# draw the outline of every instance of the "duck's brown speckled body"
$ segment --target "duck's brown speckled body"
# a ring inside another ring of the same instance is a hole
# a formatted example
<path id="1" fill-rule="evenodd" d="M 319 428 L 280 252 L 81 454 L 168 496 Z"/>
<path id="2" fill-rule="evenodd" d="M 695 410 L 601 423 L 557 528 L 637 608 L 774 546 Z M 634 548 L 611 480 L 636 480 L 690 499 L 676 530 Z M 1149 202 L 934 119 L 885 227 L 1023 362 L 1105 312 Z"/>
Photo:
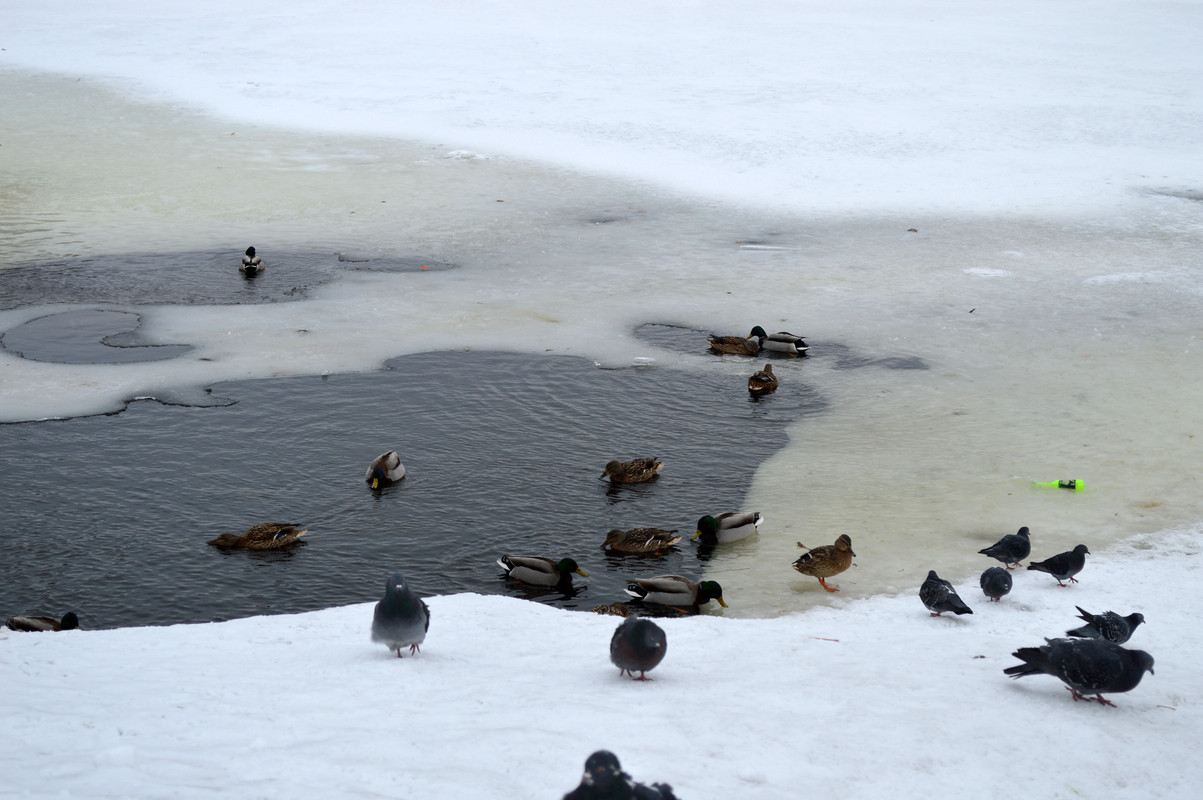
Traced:
<path id="1" fill-rule="evenodd" d="M 812 549 L 798 558 L 793 565 L 794 569 L 805 575 L 816 577 L 827 592 L 838 591 L 838 587 L 826 583 L 825 579 L 841 573 L 850 567 L 855 554 L 851 546 L 851 538 L 844 533 L 831 545 L 825 545 Z M 799 541 L 798 546 L 805 548 Z"/>

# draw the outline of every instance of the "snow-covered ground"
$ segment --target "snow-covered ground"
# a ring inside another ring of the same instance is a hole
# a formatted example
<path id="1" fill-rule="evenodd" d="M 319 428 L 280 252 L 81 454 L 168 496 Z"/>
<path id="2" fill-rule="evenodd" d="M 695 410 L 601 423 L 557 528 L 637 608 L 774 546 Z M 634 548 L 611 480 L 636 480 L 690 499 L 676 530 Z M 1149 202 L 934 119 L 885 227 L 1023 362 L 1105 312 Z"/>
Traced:
<path id="1" fill-rule="evenodd" d="M 957 586 L 974 615 L 931 618 L 915 592 L 846 603 L 835 597 L 829 608 L 769 620 L 733 620 L 710 616 L 659 621 L 669 635 L 667 657 L 644 684 L 619 675 L 608 659 L 608 643 L 618 618 L 553 609 L 520 599 L 466 595 L 430 597 L 431 625 L 421 653 L 401 659 L 369 639 L 372 604 L 210 624 L 37 635 L 0 631 L 0 682 L 4 687 L 0 759 L 7 797 L 352 797 L 557 798 L 576 784 L 588 753 L 610 748 L 637 780 L 669 782 L 682 798 L 782 798 L 816 793 L 836 797 L 1197 797 L 1203 780 L 1196 752 L 1203 723 L 1199 698 L 1202 600 L 1191 588 L 1203 575 L 1203 553 L 1197 529 L 1130 541 L 1090 556 L 1078 584 L 1062 589 L 1046 574 L 1018 570 L 1012 595 L 990 604 L 975 584 Z M 1091 611 L 1143 612 L 1148 619 L 1129 643 L 1155 657 L 1157 670 L 1130 693 L 1111 696 L 1116 708 L 1075 701 L 1053 677 L 1007 678 L 1012 652 L 1079 626 L 1074 604 Z"/>
<path id="2" fill-rule="evenodd" d="M 701 617 L 666 622 L 670 652 L 647 684 L 621 679 L 606 655 L 614 618 L 568 613 L 502 597 L 431 597 L 432 627 L 421 655 L 399 661 L 368 641 L 371 605 L 218 624 L 55 634 L 0 633 L 0 781 L 5 796 L 166 797 L 558 797 L 576 784 L 588 753 L 607 747 L 638 780 L 671 782 L 682 798 L 832 796 L 1198 797 L 1203 788 L 1200 712 L 1200 528 L 1189 526 L 1096 549 L 1077 585 L 1060 589 L 1049 577 L 1021 571 L 1010 598 L 987 605 L 972 580 L 959 586 L 974 616 L 930 618 L 913 591 L 849 602 L 833 594 L 827 607 L 764 621 Z M 1203 120 L 1203 3 L 1019 2 L 982 4 L 929 0 L 757 3 L 662 2 L 570 3 L 214 2 L 187 6 L 129 1 L 100 4 L 0 1 L 0 67 L 83 76 L 145 99 L 250 123 L 336 133 L 399 137 L 629 178 L 704 197 L 800 214 L 1052 215 L 1133 231 L 1160 212 L 1173 216 L 1140 244 L 1175 253 L 1174 235 L 1197 236 Z M 1144 613 L 1132 645 L 1153 653 L 1158 669 L 1112 708 L 1074 702 L 1053 678 L 1006 679 L 1011 652 L 1077 626 L 1074 607 Z M 1173 362 L 1187 385 L 1198 377 L 1196 352 L 1172 338 Z M 32 169 L 0 141 L 5 170 Z M 18 202 L 39 187 L 9 186 L 3 196 Z M 1192 406 L 1183 403 L 1183 429 L 1193 438 Z"/>

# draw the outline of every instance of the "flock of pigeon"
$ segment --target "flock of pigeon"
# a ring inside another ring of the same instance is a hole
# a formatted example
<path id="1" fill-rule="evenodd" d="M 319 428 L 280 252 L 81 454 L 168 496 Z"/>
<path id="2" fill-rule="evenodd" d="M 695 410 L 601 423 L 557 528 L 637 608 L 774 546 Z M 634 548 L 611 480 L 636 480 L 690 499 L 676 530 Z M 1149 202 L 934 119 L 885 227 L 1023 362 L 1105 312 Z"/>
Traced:
<path id="1" fill-rule="evenodd" d="M 1104 705 L 1114 706 L 1102 693 L 1128 692 L 1138 685 L 1145 671 L 1153 673 L 1154 658 L 1146 652 L 1122 647 L 1145 618 L 1139 613 L 1122 616 L 1111 611 L 1095 615 L 1077 606 L 1083 626 L 1067 631 L 1065 638 L 1046 639 L 1043 646 L 1020 648 L 1012 654 L 1024 663 L 1004 669 L 1004 673 L 1014 678 L 1040 674 L 1052 675 L 1064 683 L 1075 700 L 1095 700 Z M 999 601 L 1011 591 L 1013 582 L 1009 571 L 1031 554 L 1030 531 L 1026 526 L 978 552 L 1001 562 L 1005 567 L 990 567 L 982 573 L 979 582 L 984 594 L 992 601 Z M 973 613 L 948 581 L 939 578 L 935 570 L 931 570 L 919 590 L 920 599 L 934 617 L 947 612 L 959 615 Z M 1047 573 L 1057 579 L 1059 587 L 1077 582 L 1076 575 L 1082 571 L 1089 549 L 1084 543 L 1039 562 L 1030 562 L 1027 569 Z"/>

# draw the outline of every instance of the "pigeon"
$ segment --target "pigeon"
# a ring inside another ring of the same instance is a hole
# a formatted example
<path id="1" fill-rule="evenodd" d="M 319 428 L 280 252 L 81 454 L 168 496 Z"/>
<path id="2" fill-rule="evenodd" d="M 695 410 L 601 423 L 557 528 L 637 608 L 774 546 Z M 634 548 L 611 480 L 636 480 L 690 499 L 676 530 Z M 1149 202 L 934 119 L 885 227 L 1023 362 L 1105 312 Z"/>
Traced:
<path id="1" fill-rule="evenodd" d="M 1057 579 L 1060 586 L 1066 585 L 1063 581 L 1067 579 L 1074 584 L 1078 582 L 1073 576 L 1077 574 L 1083 569 L 1085 562 L 1085 555 L 1091 553 L 1085 544 L 1079 544 L 1071 551 L 1064 552 L 1051 557 L 1041 562 L 1030 562 L 1027 569 L 1045 572 Z"/>
<path id="2" fill-rule="evenodd" d="M 670 785 L 660 783 L 656 783 L 649 786 L 635 782 L 627 773 L 623 772 L 617 758 L 612 752 L 601 750 L 595 752 L 587 759 L 583 776 L 579 785 L 564 796 L 562 800 L 678 800 Z"/>
<path id="3" fill-rule="evenodd" d="M 610 643 L 610 656 L 612 663 L 620 668 L 620 674 L 629 674 L 633 679 L 643 681 L 650 680 L 645 673 L 656 667 L 663 659 L 666 653 L 667 643 L 665 631 L 653 621 L 629 615 L 616 629 Z M 634 670 L 640 670 L 640 676 L 635 679 Z"/>
<path id="4" fill-rule="evenodd" d="M 932 616 L 939 616 L 944 612 L 952 612 L 958 615 L 974 613 L 959 597 L 951 583 L 938 577 L 934 570 L 930 570 L 925 581 L 920 587 L 919 596 L 925 606 L 932 612 Z"/>
<path id="5" fill-rule="evenodd" d="M 1143 615 L 1139 613 L 1134 613 L 1124 617 L 1110 611 L 1099 614 L 1092 614 L 1076 606 L 1080 617 L 1088 624 L 1084 626 L 1067 632 L 1067 636 L 1079 638 L 1095 638 L 1104 639 L 1119 644 L 1124 644 L 1129 640 L 1136 627 L 1144 621 Z"/>
<path id="6" fill-rule="evenodd" d="M 980 585 L 985 595 L 992 601 L 998 601 L 1011 591 L 1013 581 L 1011 576 L 1004 568 L 995 566 L 989 568 L 983 572 L 980 578 Z"/>
<path id="7" fill-rule="evenodd" d="M 1020 528 L 1017 533 L 1004 536 L 996 543 L 978 552 L 999 560 L 1008 570 L 1015 566 L 1020 566 L 1019 562 L 1028 557 L 1031 547 L 1029 536 L 1029 528 L 1025 526 Z"/>
<path id="8" fill-rule="evenodd" d="M 1037 674 L 1049 674 L 1061 680 L 1072 693 L 1074 700 L 1095 700 L 1104 705 L 1115 705 L 1102 697 L 1102 693 L 1126 692 L 1136 688 L 1146 670 L 1153 675 L 1154 660 L 1151 655 L 1142 650 L 1129 650 L 1113 642 L 1102 639 L 1059 638 L 1048 640 L 1044 646 L 1019 649 L 1012 654 L 1024 663 L 1004 669 L 1004 673 L 1014 678 Z"/>
<path id="9" fill-rule="evenodd" d="M 6 625 L 10 630 L 24 632 L 38 632 L 80 629 L 79 621 L 76 613 L 69 611 L 59 619 L 48 616 L 32 615 L 11 617 L 6 621 Z"/>
<path id="10" fill-rule="evenodd" d="M 396 651 L 398 659 L 402 657 L 402 648 L 409 646 L 411 654 L 420 652 L 419 645 L 423 642 L 429 627 L 429 610 L 427 604 L 411 591 L 401 573 L 396 571 L 387 579 L 385 597 L 375 605 L 371 634 L 372 641 L 383 643 L 391 650 Z"/>

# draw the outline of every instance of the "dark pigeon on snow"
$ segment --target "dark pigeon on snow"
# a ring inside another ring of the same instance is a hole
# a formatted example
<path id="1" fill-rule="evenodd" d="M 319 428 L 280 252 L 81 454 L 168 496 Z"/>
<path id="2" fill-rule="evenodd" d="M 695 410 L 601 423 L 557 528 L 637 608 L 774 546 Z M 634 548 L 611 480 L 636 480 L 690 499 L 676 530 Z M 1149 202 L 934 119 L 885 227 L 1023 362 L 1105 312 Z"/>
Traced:
<path id="1" fill-rule="evenodd" d="M 1068 580 L 1073 583 L 1079 582 L 1073 577 L 1083 569 L 1085 562 L 1085 555 L 1091 553 L 1085 544 L 1079 544 L 1071 551 L 1060 553 L 1041 562 L 1031 562 L 1026 569 L 1045 572 L 1057 579 L 1060 586 L 1066 585 L 1063 581 Z"/>
<path id="2" fill-rule="evenodd" d="M 930 570 L 925 581 L 920 587 L 919 596 L 925 606 L 931 611 L 933 616 L 939 616 L 945 612 L 951 612 L 959 615 L 964 614 L 972 614 L 972 611 L 959 597 L 951 583 L 938 577 L 934 570 Z"/>
<path id="3" fill-rule="evenodd" d="M 1059 678 L 1072 693 L 1074 700 L 1095 700 L 1105 705 L 1115 705 L 1102 697 L 1103 693 L 1128 692 L 1138 685 L 1146 670 L 1152 675 L 1154 662 L 1152 655 L 1140 650 L 1129 650 L 1115 643 L 1102 639 L 1059 638 L 1046 641 L 1044 646 L 1018 649 L 1013 655 L 1024 663 L 1004 669 L 1005 674 L 1015 678 L 1038 674 L 1047 674 Z"/>
<path id="4" fill-rule="evenodd" d="M 562 800 L 677 800 L 670 785 L 660 783 L 656 783 L 649 786 L 635 782 L 627 773 L 623 772 L 616 756 L 610 751 L 601 750 L 593 753 L 585 762 L 585 770 L 579 785 L 564 796 Z"/>
<path id="5" fill-rule="evenodd" d="M 620 675 L 626 673 L 636 680 L 651 680 L 644 675 L 661 662 L 666 654 L 667 642 L 665 631 L 653 621 L 630 615 L 616 629 L 610 642 L 610 657 L 612 662 L 620 668 Z M 641 675 L 636 679 L 634 673 L 637 669 Z"/>
<path id="6" fill-rule="evenodd" d="M 1007 570 L 1012 569 L 1012 565 L 1019 566 L 1021 561 L 1029 556 L 1031 548 L 1028 526 L 1020 527 L 1016 534 L 1009 534 L 1004 536 L 996 543 L 977 552 L 996 559 L 1003 563 Z"/>
<path id="7" fill-rule="evenodd" d="M 979 582 L 984 594 L 992 601 L 998 601 L 1011 591 L 1013 581 L 1011 575 L 1004 568 L 995 566 L 989 568 L 982 573 Z"/>
<path id="8" fill-rule="evenodd" d="M 1108 611 L 1101 614 L 1092 614 L 1078 607 L 1079 617 L 1088 624 L 1081 627 L 1067 632 L 1067 636 L 1079 638 L 1100 638 L 1119 644 L 1124 644 L 1129 640 L 1136 627 L 1144 621 L 1143 614 L 1135 613 L 1125 616 L 1121 616 L 1112 611 Z"/>
<path id="9" fill-rule="evenodd" d="M 411 654 L 420 652 L 419 645 L 423 642 L 429 627 L 429 611 L 427 605 L 411 591 L 401 573 L 397 571 L 387 579 L 385 597 L 375 605 L 371 636 L 372 641 L 383 643 L 391 650 L 396 651 L 398 659 L 402 657 L 401 649 L 409 646 Z"/>

